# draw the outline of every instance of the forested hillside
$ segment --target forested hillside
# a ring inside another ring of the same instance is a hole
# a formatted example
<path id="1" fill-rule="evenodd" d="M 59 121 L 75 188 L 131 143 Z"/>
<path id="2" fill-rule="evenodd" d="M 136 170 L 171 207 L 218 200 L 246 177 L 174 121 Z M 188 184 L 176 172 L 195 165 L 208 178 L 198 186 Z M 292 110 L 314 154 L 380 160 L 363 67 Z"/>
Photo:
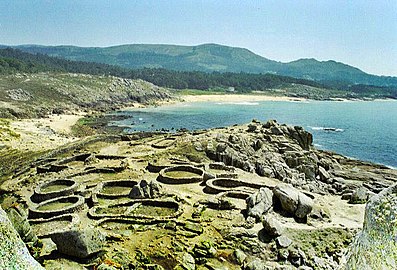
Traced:
<path id="1" fill-rule="evenodd" d="M 239 72 L 263 74 L 268 73 L 297 78 L 312 80 L 330 85 L 336 81 L 345 85 L 361 84 L 381 86 L 392 86 L 397 87 L 397 77 L 370 75 L 357 68 L 335 61 L 318 61 L 314 59 L 301 59 L 287 63 L 283 63 L 271 60 L 258 55 L 246 49 L 212 44 L 206 44 L 195 46 L 186 46 L 151 44 L 133 44 L 107 47 L 45 46 L 31 45 L 17 46 L 21 50 L 33 53 L 40 53 L 72 60 L 87 61 L 115 65 L 126 68 L 138 69 L 147 68 L 160 68 L 181 71 L 226 72 L 241 73 Z"/>
<path id="2" fill-rule="evenodd" d="M 178 89 L 191 89 L 224 91 L 229 89 L 233 89 L 238 92 L 264 91 L 289 88 L 290 89 L 296 88 L 293 92 L 293 96 L 302 96 L 311 98 L 322 99 L 332 97 L 381 97 L 397 98 L 397 91 L 395 87 L 385 87 L 366 85 L 352 85 L 339 81 L 329 81 L 326 83 L 320 83 L 312 80 L 295 78 L 271 74 L 263 74 L 222 72 L 216 72 L 208 73 L 200 71 L 178 71 L 159 68 L 128 69 L 111 65 L 91 62 L 73 61 L 41 54 L 31 54 L 16 49 L 6 48 L 0 50 L 0 74 L 12 74 L 18 72 L 30 73 L 45 72 L 64 72 L 97 75 L 109 75 L 131 79 L 141 79 L 163 87 Z M 322 89 L 321 93 L 315 93 L 315 95 L 308 90 L 313 88 Z M 307 86 L 306 87 L 294 87 L 294 85 Z"/>

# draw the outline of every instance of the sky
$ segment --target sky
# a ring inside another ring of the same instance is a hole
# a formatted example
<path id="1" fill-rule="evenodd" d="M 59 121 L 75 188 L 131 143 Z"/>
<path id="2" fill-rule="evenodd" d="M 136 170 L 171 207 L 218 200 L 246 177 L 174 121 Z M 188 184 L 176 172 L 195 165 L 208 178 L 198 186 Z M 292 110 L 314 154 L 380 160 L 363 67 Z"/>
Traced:
<path id="1" fill-rule="evenodd" d="M 304 58 L 314 58 L 318 60 L 334 60 L 351 65 L 371 74 L 397 76 L 397 0 L 274 0 L 211 0 L 177 0 L 0 0 L 0 44 L 13 45 L 27 44 L 56 45 L 97 46 L 101 47 L 124 44 L 163 44 L 194 45 L 213 43 L 246 48 L 264 57 L 277 61 L 286 62 Z"/>

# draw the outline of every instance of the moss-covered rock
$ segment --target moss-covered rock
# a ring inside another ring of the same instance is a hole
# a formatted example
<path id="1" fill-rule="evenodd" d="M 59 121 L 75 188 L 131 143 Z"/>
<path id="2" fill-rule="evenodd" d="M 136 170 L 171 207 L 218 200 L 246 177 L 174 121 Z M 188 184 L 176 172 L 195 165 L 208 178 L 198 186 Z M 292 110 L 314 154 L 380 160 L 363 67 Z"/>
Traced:
<path id="1" fill-rule="evenodd" d="M 29 252 L 25 245 L 19 236 L 17 231 L 13 228 L 12 224 L 7 215 L 0 207 L 0 269 L 44 269 L 29 253 Z"/>
<path id="2" fill-rule="evenodd" d="M 366 207 L 363 230 L 357 236 L 350 248 L 347 257 L 347 262 L 346 269 L 358 269 L 362 270 L 371 269 L 397 269 L 397 215 L 397 184 L 371 198 Z"/>

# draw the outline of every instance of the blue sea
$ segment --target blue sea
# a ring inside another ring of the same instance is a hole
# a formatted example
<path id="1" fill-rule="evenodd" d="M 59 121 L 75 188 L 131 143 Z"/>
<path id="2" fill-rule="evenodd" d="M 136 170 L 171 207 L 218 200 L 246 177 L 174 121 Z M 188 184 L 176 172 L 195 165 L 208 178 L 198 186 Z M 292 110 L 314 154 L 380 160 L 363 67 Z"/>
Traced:
<path id="1" fill-rule="evenodd" d="M 190 130 L 229 126 L 235 124 L 249 123 L 254 118 L 263 121 L 270 119 L 275 119 L 280 123 L 301 126 L 313 134 L 314 144 L 317 148 L 329 150 L 351 157 L 382 164 L 396 168 L 397 164 L 397 101 L 348 101 L 344 102 L 324 101 L 291 102 L 277 101 L 260 101 L 258 102 L 237 102 L 233 103 L 211 102 L 180 103 L 166 106 L 142 108 L 119 112 L 119 114 L 125 114 L 129 117 L 121 121 L 113 122 L 112 124 L 126 127 L 126 131 L 150 131 L 163 129 L 174 130 L 182 128 L 186 128 Z"/>

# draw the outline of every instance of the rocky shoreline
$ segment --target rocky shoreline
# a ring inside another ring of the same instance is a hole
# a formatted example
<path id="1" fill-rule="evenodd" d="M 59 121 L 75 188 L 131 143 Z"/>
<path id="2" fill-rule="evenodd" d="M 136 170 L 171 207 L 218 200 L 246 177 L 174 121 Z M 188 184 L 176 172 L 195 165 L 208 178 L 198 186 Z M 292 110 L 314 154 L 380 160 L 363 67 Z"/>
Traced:
<path id="1" fill-rule="evenodd" d="M 2 208 L 6 210 L 11 221 L 23 220 L 24 227 L 17 230 L 36 259 L 47 269 L 73 268 L 114 269 L 336 269 L 348 261 L 352 270 L 363 247 L 355 244 L 349 256 L 345 255 L 357 232 L 361 230 L 364 220 L 365 203 L 369 200 L 375 205 L 378 197 L 389 198 L 383 190 L 392 189 L 397 179 L 397 171 L 383 166 L 351 159 L 334 153 L 315 149 L 312 145 L 312 135 L 300 127 L 282 125 L 273 120 L 264 123 L 254 120 L 250 124 L 201 131 L 170 133 L 139 133 L 88 137 L 41 155 L 25 167 L 21 165 L 1 186 Z M 393 231 L 383 230 L 381 238 L 366 240 L 380 245 Z M 366 206 L 372 221 L 377 214 L 386 218 L 383 209 L 371 210 Z M 374 236 L 374 222 L 366 221 L 365 234 Z M 391 199 L 386 209 L 395 214 L 396 206 Z M 367 266 L 384 259 L 382 254 L 377 254 L 377 260 L 367 260 Z M 395 255 L 394 245 L 386 247 Z M 38 238 L 27 237 L 32 231 Z"/>

